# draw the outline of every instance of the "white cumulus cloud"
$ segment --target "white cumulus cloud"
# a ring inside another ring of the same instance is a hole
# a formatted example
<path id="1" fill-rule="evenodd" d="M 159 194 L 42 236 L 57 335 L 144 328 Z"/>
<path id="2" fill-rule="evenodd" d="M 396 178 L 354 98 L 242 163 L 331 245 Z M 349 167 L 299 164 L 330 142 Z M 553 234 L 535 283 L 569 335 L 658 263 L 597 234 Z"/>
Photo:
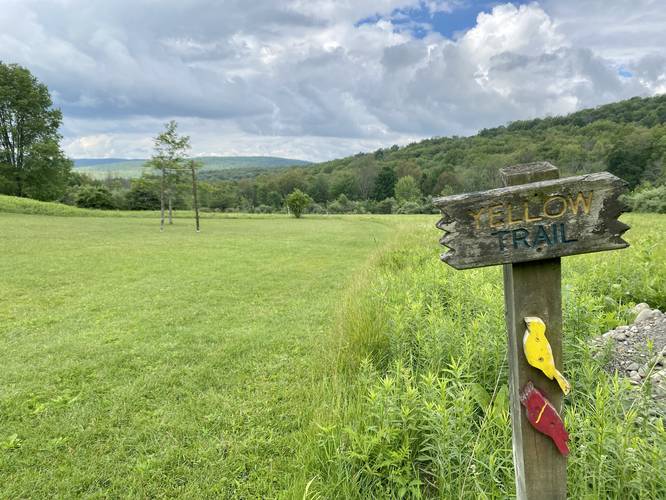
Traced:
<path id="1" fill-rule="evenodd" d="M 420 31 L 417 36 L 409 23 L 394 21 L 409 16 L 410 8 L 444 16 L 469 7 L 469 1 L 413 0 L 293 0 L 279 3 L 270 0 L 209 2 L 203 0 L 175 1 L 0 0 L 0 61 L 23 64 L 48 86 L 64 114 L 64 148 L 73 157 L 108 156 L 144 157 L 150 154 L 151 139 L 168 119 L 175 118 L 192 138 L 195 154 L 267 154 L 321 160 L 436 135 L 467 134 L 516 119 L 563 113 L 636 95 L 649 95 L 666 90 L 666 60 L 661 49 L 666 41 L 664 8 L 649 0 L 633 2 L 572 0 L 536 2 L 527 5 L 499 4 L 480 12 L 468 30 L 451 40 L 419 18 Z"/>

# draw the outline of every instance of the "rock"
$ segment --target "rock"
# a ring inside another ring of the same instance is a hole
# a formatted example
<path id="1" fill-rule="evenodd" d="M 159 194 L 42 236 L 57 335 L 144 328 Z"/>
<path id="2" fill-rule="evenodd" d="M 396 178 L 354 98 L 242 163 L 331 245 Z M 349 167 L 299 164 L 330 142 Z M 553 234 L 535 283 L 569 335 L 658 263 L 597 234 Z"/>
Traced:
<path id="1" fill-rule="evenodd" d="M 631 388 L 630 401 L 639 398 L 643 404 L 644 388 L 650 387 L 650 403 L 642 410 L 644 418 L 657 419 L 652 412 L 648 413 L 648 408 L 658 408 L 662 419 L 666 422 L 666 314 L 656 309 L 651 309 L 645 304 L 638 304 L 632 312 L 636 314 L 636 321 L 628 326 L 620 326 L 587 341 L 591 348 L 591 354 L 602 363 L 604 370 L 626 377 L 625 381 Z"/>
<path id="2" fill-rule="evenodd" d="M 657 319 L 661 314 L 658 310 L 644 309 L 638 313 L 634 322 L 638 323 L 653 319 Z"/>
<path id="3" fill-rule="evenodd" d="M 659 369 L 658 368 L 654 368 L 652 364 L 650 363 L 646 363 L 638 372 L 642 377 L 649 376 L 657 375 L 659 373 Z"/>
<path id="4" fill-rule="evenodd" d="M 629 312 L 632 314 L 637 315 L 642 311 L 647 309 L 649 311 L 650 307 L 647 303 L 640 303 L 631 308 Z"/>

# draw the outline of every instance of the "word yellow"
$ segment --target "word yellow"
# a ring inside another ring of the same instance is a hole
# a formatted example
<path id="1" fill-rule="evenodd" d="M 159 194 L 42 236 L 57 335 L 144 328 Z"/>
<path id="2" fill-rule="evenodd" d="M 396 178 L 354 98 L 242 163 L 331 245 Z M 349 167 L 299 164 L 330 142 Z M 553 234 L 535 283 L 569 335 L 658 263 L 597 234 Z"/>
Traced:
<path id="1" fill-rule="evenodd" d="M 480 229 L 482 224 L 494 229 L 519 224 L 537 222 L 546 219 L 557 219 L 563 217 L 569 210 L 572 215 L 584 214 L 589 215 L 593 197 L 593 190 L 588 193 L 579 192 L 575 198 L 571 196 L 567 197 L 558 195 L 549 197 L 541 204 L 535 207 L 527 201 L 522 202 L 522 207 L 516 207 L 509 203 L 504 203 L 482 208 L 477 212 L 470 212 L 476 225 L 476 229 Z"/>

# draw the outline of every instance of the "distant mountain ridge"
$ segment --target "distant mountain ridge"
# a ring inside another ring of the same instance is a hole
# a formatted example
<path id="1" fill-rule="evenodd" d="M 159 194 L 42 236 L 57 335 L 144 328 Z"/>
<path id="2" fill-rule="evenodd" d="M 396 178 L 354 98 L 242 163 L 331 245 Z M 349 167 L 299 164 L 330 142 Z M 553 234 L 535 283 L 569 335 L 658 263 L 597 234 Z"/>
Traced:
<path id="1" fill-rule="evenodd" d="M 78 159 L 73 159 L 74 164 L 75 168 L 86 167 L 94 167 L 102 165 L 117 163 L 132 162 L 145 162 L 145 159 L 123 158 L 82 158 Z"/>
<path id="2" fill-rule="evenodd" d="M 207 178 L 229 179 L 255 176 L 263 171 L 280 168 L 312 165 L 307 161 L 287 158 L 267 156 L 206 156 L 192 158 L 203 163 L 201 171 L 202 175 Z M 80 158 L 74 160 L 74 171 L 87 174 L 95 178 L 115 177 L 130 178 L 136 178 L 141 176 L 144 170 L 147 159 L 99 158 Z"/>

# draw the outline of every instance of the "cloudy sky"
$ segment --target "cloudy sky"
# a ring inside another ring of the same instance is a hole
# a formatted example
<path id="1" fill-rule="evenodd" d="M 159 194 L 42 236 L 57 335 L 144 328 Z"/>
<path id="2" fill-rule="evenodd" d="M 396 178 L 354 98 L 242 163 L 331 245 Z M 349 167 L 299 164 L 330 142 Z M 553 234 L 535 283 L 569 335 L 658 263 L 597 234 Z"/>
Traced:
<path id="1" fill-rule="evenodd" d="M 318 161 L 434 136 L 465 135 L 514 120 L 568 112 L 637 95 L 651 95 L 666 92 L 666 9 L 662 0 L 551 0 L 509 3 L 461 0 L 0 0 L 0 61 L 27 66 L 51 90 L 55 103 L 64 112 L 63 147 L 71 157 L 148 157 L 154 137 L 171 117 L 192 137 L 193 155 L 272 155 Z"/>

